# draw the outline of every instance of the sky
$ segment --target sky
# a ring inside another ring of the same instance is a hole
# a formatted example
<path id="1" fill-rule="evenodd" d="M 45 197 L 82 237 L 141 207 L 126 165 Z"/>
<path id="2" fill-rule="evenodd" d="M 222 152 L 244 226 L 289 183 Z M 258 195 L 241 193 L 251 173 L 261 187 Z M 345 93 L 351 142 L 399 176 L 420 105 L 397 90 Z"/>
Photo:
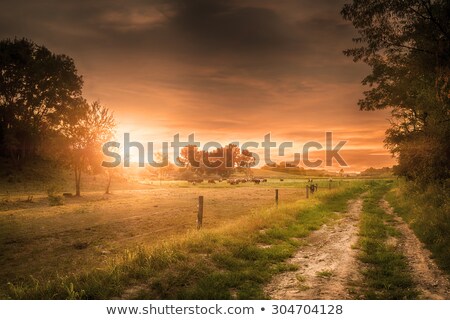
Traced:
<path id="1" fill-rule="evenodd" d="M 390 166 L 396 162 L 383 146 L 384 133 L 388 126 L 389 111 L 360 112 L 357 103 L 365 89 L 360 82 L 371 71 L 364 65 L 355 63 L 343 54 L 343 50 L 353 47 L 352 39 L 357 34 L 351 24 L 343 20 L 339 13 L 345 1 L 337 0 L 184 0 L 119 0 L 75 1 L 45 0 L 39 1 L 8 0 L 0 2 L 0 39 L 25 37 L 58 53 L 71 56 L 84 80 L 84 96 L 91 101 L 98 100 L 114 112 L 117 123 L 117 138 L 120 143 L 123 132 L 129 132 L 132 139 L 144 142 L 171 141 L 177 132 L 184 139 L 192 132 L 201 143 L 216 141 L 221 143 L 255 141 L 260 143 L 268 132 L 276 142 L 293 141 L 295 147 L 292 152 L 309 141 L 317 141 L 324 144 L 325 132 L 332 132 L 335 142 L 342 140 L 347 142 L 340 153 L 348 164 L 347 171 L 360 171 L 368 167 Z M 337 163 L 329 170 L 338 168 Z"/>

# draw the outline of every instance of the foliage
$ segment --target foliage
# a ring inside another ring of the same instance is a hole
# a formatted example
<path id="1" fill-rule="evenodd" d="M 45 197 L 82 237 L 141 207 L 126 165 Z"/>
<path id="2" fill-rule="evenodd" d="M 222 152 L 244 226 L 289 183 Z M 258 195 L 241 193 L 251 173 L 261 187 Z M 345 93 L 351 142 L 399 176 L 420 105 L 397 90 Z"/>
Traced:
<path id="1" fill-rule="evenodd" d="M 392 168 L 386 167 L 380 168 L 378 169 L 371 167 L 365 170 L 360 173 L 361 176 L 374 177 L 388 176 L 392 176 L 392 172 L 393 172 Z"/>
<path id="2" fill-rule="evenodd" d="M 0 40 L 0 155 L 7 155 L 19 166 L 27 157 L 36 155 L 55 158 L 69 165 L 75 171 L 76 194 L 80 196 L 80 179 L 82 171 L 90 171 L 98 169 L 98 165 L 101 161 L 101 144 L 109 139 L 114 125 L 114 120 L 108 109 L 95 102 L 89 105 L 82 97 L 82 77 L 78 76 L 73 60 L 65 55 L 58 55 L 51 52 L 44 46 L 40 46 L 26 39 Z"/>
<path id="3" fill-rule="evenodd" d="M 56 128 L 57 132 L 54 138 L 62 142 L 57 154 L 59 158 L 67 164 L 74 170 L 76 186 L 76 196 L 80 196 L 80 186 L 81 172 L 88 171 L 93 172 L 98 171 L 103 157 L 102 150 L 102 145 L 112 137 L 112 131 L 115 126 L 114 118 L 110 111 L 105 107 L 96 102 L 90 104 L 84 103 L 77 109 L 75 113 L 65 115 Z"/>
<path id="4" fill-rule="evenodd" d="M 388 200 L 398 214 L 407 222 L 408 222 L 418 237 L 427 247 L 432 253 L 437 262 L 443 270 L 450 274 L 450 207 L 450 194 L 447 189 L 433 185 L 427 186 L 424 190 L 423 186 L 406 183 L 399 181 L 397 187 L 392 190 L 387 196 Z"/>
<path id="5" fill-rule="evenodd" d="M 354 61 L 362 61 L 371 67 L 372 71 L 362 82 L 371 88 L 364 93 L 365 97 L 358 102 L 361 110 L 370 110 L 391 108 L 392 112 L 391 128 L 387 131 L 386 144 L 394 154 L 399 155 L 399 164 L 395 172 L 412 180 L 428 183 L 438 181 L 442 182 L 449 178 L 450 170 L 450 146 L 448 142 L 450 138 L 450 25 L 450 2 L 443 0 L 391 0 L 355 0 L 350 4 L 345 5 L 342 11 L 343 17 L 352 22 L 360 35 L 354 40 L 358 47 L 344 51 L 346 55 L 353 57 Z"/>
<path id="6" fill-rule="evenodd" d="M 240 150 L 240 148 L 233 144 L 229 144 L 222 148 L 218 148 L 212 151 L 200 150 L 196 146 L 192 145 L 187 146 L 181 149 L 180 156 L 177 160 L 182 164 L 184 164 L 187 169 L 193 172 L 198 176 L 207 175 L 218 175 L 222 177 L 229 177 L 237 169 L 243 170 L 247 175 L 251 175 L 251 168 L 255 160 L 251 153 L 246 150 Z"/>
<path id="7" fill-rule="evenodd" d="M 332 172 L 321 169 L 306 169 L 300 166 L 295 166 L 287 162 L 281 162 L 278 164 L 274 162 L 273 164 L 267 165 L 262 166 L 261 169 L 271 171 L 302 176 L 311 176 L 315 177 L 332 176 L 337 176 Z"/>
<path id="8" fill-rule="evenodd" d="M 20 163 L 26 158 L 36 153 L 38 148 L 43 141 L 45 133 L 56 124 L 64 113 L 76 108 L 81 97 L 82 79 L 78 76 L 73 60 L 67 56 L 52 53 L 46 47 L 38 45 L 26 39 L 7 39 L 0 42 L 0 154 L 7 155 L 16 162 Z"/>

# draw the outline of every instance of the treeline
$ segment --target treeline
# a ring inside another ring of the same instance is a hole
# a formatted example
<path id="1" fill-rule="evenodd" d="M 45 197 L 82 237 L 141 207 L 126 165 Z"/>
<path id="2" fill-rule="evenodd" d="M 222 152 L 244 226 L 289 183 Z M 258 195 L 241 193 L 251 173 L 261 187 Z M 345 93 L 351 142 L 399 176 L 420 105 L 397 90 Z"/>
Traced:
<path id="1" fill-rule="evenodd" d="M 241 171 L 248 176 L 252 176 L 251 168 L 255 163 L 255 159 L 252 155 L 252 153 L 245 149 L 241 150 L 237 145 L 231 144 L 226 145 L 226 146 L 214 149 L 210 151 L 202 150 L 197 147 L 192 145 L 182 148 L 179 156 L 177 160 L 183 167 L 181 171 L 183 176 L 190 177 L 197 176 L 197 177 L 214 175 L 225 178 L 237 171 Z"/>
<path id="2" fill-rule="evenodd" d="M 326 170 L 314 169 L 306 169 L 300 166 L 294 165 L 288 162 L 275 163 L 268 165 L 267 164 L 261 167 L 261 169 L 266 170 L 277 172 L 290 174 L 302 176 L 332 176 L 343 175 L 343 169 L 341 174 L 337 174 Z"/>
<path id="3" fill-rule="evenodd" d="M 432 185 L 446 185 L 449 179 L 450 165 L 450 2 L 446 0 L 409 0 L 375 1 L 356 0 L 344 6 L 342 12 L 343 17 L 352 22 L 359 35 L 355 40 L 356 47 L 345 51 L 346 55 L 352 57 L 354 61 L 362 61 L 371 68 L 371 73 L 361 82 L 369 87 L 359 102 L 360 110 L 390 109 L 392 113 L 390 128 L 386 132 L 385 144 L 398 158 L 398 164 L 395 168 L 395 173 L 423 186 Z"/>
<path id="4" fill-rule="evenodd" d="M 115 124 L 111 112 L 105 107 L 96 102 L 89 103 L 82 95 L 83 79 L 78 74 L 73 60 L 65 55 L 52 53 L 46 47 L 38 45 L 27 39 L 8 39 L 0 41 L 0 156 L 8 158 L 18 170 L 30 159 L 37 157 L 52 159 L 71 168 L 74 172 L 76 189 L 76 195 L 80 195 L 80 181 L 82 172 L 98 170 L 101 162 L 101 145 L 111 137 Z"/>
<path id="5" fill-rule="evenodd" d="M 393 174 L 393 168 L 388 167 L 378 168 L 379 169 L 371 167 L 367 169 L 366 169 L 360 173 L 360 176 L 371 177 L 385 177 L 392 176 Z"/>

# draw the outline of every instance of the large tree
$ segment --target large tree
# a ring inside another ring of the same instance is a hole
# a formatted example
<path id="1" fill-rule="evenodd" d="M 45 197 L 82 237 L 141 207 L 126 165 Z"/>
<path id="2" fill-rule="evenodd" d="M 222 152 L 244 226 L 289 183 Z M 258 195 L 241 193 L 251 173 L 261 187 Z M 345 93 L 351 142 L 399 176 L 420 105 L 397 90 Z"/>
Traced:
<path id="1" fill-rule="evenodd" d="M 78 106 L 81 98 L 82 78 L 78 76 L 73 60 L 67 56 L 52 53 L 46 47 L 38 45 L 26 39 L 0 40 L 0 154 L 7 154 L 17 163 L 35 152 L 43 138 L 45 131 L 53 126 L 67 110 Z"/>
<path id="2" fill-rule="evenodd" d="M 450 166 L 450 89 L 450 2 L 446 0 L 356 0 L 344 6 L 342 12 L 343 17 L 352 22 L 360 35 L 354 41 L 358 47 L 345 51 L 345 55 L 352 56 L 355 61 L 362 61 L 371 67 L 372 72 L 363 80 L 363 84 L 371 87 L 364 93 L 365 97 L 358 102 L 361 110 L 370 110 L 390 108 L 392 112 L 391 127 L 387 130 L 386 144 L 394 154 L 398 155 L 399 163 L 397 173 L 411 179 L 424 182 L 445 181 L 449 178 Z"/>

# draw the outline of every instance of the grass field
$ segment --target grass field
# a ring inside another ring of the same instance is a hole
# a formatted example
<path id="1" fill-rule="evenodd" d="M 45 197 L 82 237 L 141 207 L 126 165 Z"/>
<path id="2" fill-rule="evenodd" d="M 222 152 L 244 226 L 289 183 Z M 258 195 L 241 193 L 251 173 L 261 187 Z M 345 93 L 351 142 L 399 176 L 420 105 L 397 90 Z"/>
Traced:
<path id="1" fill-rule="evenodd" d="M 65 198 L 55 204 L 49 198 L 47 194 L 31 188 L 22 192 L 16 191 L 0 196 L 0 266 L 1 292 L 7 292 L 13 288 L 16 295 L 23 287 L 25 292 L 29 292 L 30 288 L 54 282 L 55 280 L 70 277 L 74 283 L 78 277 L 90 274 L 94 270 L 109 270 L 121 260 L 133 260 L 136 253 L 176 242 L 181 238 L 185 239 L 211 231 L 236 227 L 237 220 L 253 218 L 265 211 L 274 209 L 275 189 L 279 189 L 280 206 L 278 211 L 296 212 L 294 204 L 306 202 L 305 191 L 306 180 L 300 179 L 270 179 L 266 184 L 256 185 L 247 183 L 236 186 L 230 186 L 224 182 L 212 185 L 204 184 L 193 186 L 186 182 L 166 181 L 143 185 L 141 189 L 119 190 L 121 186 L 116 185 L 112 195 L 104 195 L 101 191 L 85 192 L 81 198 Z M 204 229 L 199 233 L 195 231 L 197 210 L 197 197 L 202 194 L 205 199 Z M 350 185 L 357 183 L 342 180 L 333 182 L 333 190 L 344 190 Z M 328 193 L 328 180 L 315 180 L 319 185 L 319 197 Z M 318 200 L 311 197 L 308 201 L 312 203 Z M 33 195 L 32 201 L 27 201 L 29 194 Z M 109 294 L 120 294 L 116 289 Z M 129 280 L 123 280 L 121 288 Z M 108 292 L 100 295 L 108 297 Z M 288 215 L 279 221 L 284 221 Z M 47 297 L 48 292 L 41 297 Z M 93 293 L 93 297 L 100 297 Z"/>
<path id="2" fill-rule="evenodd" d="M 358 241 L 353 248 L 358 253 L 360 280 L 349 284 L 353 297 L 365 299 L 411 299 L 419 297 L 416 279 L 399 243 L 404 240 L 398 230 L 398 222 L 379 205 L 385 197 L 414 229 L 446 271 L 447 252 L 441 239 L 448 240 L 447 234 L 437 234 L 427 221 L 417 224 L 419 213 L 411 210 L 415 202 L 400 193 L 400 184 L 387 179 L 370 180 L 358 179 L 336 179 L 330 184 L 328 178 L 315 178 L 313 182 L 319 184 L 318 192 L 306 198 L 307 180 L 290 176 L 278 177 L 272 176 L 263 184 L 244 183 L 232 186 L 225 182 L 193 185 L 183 181 L 114 181 L 112 194 L 104 195 L 102 177 L 85 177 L 85 190 L 80 197 L 61 197 L 62 192 L 67 191 L 70 180 L 62 180 L 59 186 L 54 180 L 47 183 L 52 187 L 50 191 L 37 183 L 22 183 L 20 187 L 2 184 L 0 198 L 0 299 L 269 299 L 265 287 L 276 274 L 299 270 L 299 266 L 289 263 L 290 259 L 308 245 L 311 233 L 323 226 L 341 223 L 350 202 L 358 199 L 361 203 Z M 198 198 L 201 194 L 204 198 L 203 228 L 196 231 Z M 315 275 L 323 281 L 330 281 L 335 276 L 330 270 L 323 270 Z M 446 210 L 444 205 L 433 216 L 442 220 L 442 229 L 446 230 L 446 215 L 438 213 Z M 279 204 L 275 204 L 275 189 L 279 190 Z M 437 196 L 428 201 L 432 206 L 438 200 Z"/>
<path id="3" fill-rule="evenodd" d="M 445 188 L 436 186 L 430 186 L 426 188 L 401 181 L 395 185 L 393 189 L 387 195 L 387 199 L 399 214 L 411 227 L 415 233 L 431 252 L 443 271 L 450 275 L 450 193 Z"/>

